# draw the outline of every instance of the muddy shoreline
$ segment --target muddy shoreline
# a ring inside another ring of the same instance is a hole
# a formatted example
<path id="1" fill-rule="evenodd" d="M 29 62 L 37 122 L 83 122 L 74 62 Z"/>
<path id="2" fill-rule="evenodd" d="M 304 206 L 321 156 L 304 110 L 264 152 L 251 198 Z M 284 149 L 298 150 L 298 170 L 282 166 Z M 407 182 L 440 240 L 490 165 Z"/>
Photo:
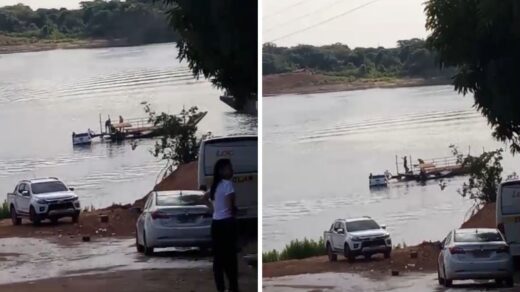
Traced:
<path id="1" fill-rule="evenodd" d="M 377 88 L 389 88 L 412 87 L 440 85 L 446 85 L 452 82 L 448 79 L 434 78 L 430 79 L 412 78 L 385 78 L 363 79 L 350 80 L 345 77 L 338 77 L 330 76 L 309 72 L 298 72 L 296 73 L 289 73 L 275 74 L 263 76 L 263 96 L 268 97 L 287 94 L 309 94 L 333 92 L 350 91 Z"/>

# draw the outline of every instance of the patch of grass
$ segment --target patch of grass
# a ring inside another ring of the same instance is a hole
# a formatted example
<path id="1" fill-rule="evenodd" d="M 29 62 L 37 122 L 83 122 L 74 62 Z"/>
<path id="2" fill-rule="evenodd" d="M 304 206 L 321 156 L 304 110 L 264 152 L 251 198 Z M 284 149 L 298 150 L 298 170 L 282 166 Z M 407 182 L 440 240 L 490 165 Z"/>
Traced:
<path id="1" fill-rule="evenodd" d="M 263 262 L 271 262 L 294 259 L 302 259 L 317 256 L 325 255 L 326 253 L 324 239 L 321 237 L 318 241 L 311 239 L 304 238 L 303 240 L 293 240 L 283 248 L 281 252 L 274 250 L 262 253 Z"/>
<path id="2" fill-rule="evenodd" d="M 0 207 L 0 219 L 10 218 L 10 212 L 9 207 L 7 201 L 8 200 L 4 200 L 4 201 Z"/>

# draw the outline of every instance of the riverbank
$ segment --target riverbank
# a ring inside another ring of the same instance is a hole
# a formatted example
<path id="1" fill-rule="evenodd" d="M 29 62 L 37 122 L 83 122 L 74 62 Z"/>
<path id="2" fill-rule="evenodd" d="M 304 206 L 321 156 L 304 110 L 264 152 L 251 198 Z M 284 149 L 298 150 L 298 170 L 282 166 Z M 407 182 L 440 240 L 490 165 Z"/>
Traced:
<path id="1" fill-rule="evenodd" d="M 137 252 L 134 245 L 136 221 L 145 203 L 147 195 L 131 204 L 111 206 L 95 210 L 87 210 L 81 213 L 79 223 L 75 224 L 65 218 L 57 224 L 42 222 L 40 226 L 33 226 L 29 221 L 23 220 L 23 225 L 13 226 L 10 219 L 0 220 L 0 269 L 5 269 L 6 275 L 16 272 L 16 277 L 0 277 L 0 290 L 17 292 L 30 290 L 35 291 L 104 291 L 108 289 L 115 291 L 208 291 L 214 291 L 214 284 L 210 254 L 194 250 L 158 250 L 153 256 L 149 257 Z M 240 233 L 239 243 L 241 250 L 238 255 L 239 263 L 239 284 L 242 291 L 257 291 L 257 269 L 249 264 L 246 256 L 257 253 L 258 249 L 256 226 L 257 222 L 247 222 L 239 223 Z M 197 181 L 197 161 L 179 167 L 154 187 L 155 191 L 196 189 Z M 46 263 L 50 268 L 45 271 L 33 266 L 33 262 Z M 46 251 L 43 255 L 40 250 Z"/>
<path id="2" fill-rule="evenodd" d="M 390 275 L 392 271 L 396 271 L 400 273 L 421 272 L 436 272 L 438 254 L 440 250 L 439 242 L 424 242 L 418 245 L 396 248 L 394 248 L 390 259 L 385 259 L 381 256 L 375 256 L 370 260 L 363 259 L 358 260 L 353 263 L 348 263 L 346 259 L 339 257 L 337 262 L 329 262 L 327 256 L 314 257 L 298 260 L 289 260 L 263 264 L 263 277 L 267 278 L 306 274 L 312 274 L 332 272 L 335 273 L 357 273 L 373 275 L 377 274 L 384 275 Z M 484 206 L 474 214 L 467 221 L 462 224 L 461 228 L 489 228 L 495 226 L 495 204 L 493 203 Z"/>
<path id="3" fill-rule="evenodd" d="M 46 51 L 60 49 L 90 49 L 95 48 L 120 47 L 138 45 L 144 45 L 142 44 L 138 44 L 132 43 L 124 39 L 115 39 L 111 40 L 103 39 L 81 39 L 69 38 L 52 40 L 50 39 L 44 39 L 6 36 L 0 34 L 0 54 L 8 54 L 28 52 Z"/>
<path id="4" fill-rule="evenodd" d="M 285 94 L 306 94 L 332 92 L 348 91 L 375 88 L 387 88 L 410 87 L 450 84 L 450 80 L 444 79 L 392 78 L 354 79 L 347 77 L 326 75 L 305 71 L 307 72 L 301 72 L 287 73 L 267 75 L 263 76 L 263 96 L 273 96 Z"/>

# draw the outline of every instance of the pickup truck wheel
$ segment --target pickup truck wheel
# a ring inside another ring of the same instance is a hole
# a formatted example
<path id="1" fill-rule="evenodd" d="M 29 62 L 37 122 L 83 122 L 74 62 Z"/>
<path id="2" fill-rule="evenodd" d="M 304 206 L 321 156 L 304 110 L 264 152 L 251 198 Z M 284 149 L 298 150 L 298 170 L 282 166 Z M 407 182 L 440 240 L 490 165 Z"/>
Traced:
<path id="1" fill-rule="evenodd" d="M 344 256 L 347 258 L 348 262 L 353 262 L 355 261 L 355 257 L 352 253 L 348 244 L 346 243 L 345 242 L 344 249 Z"/>
<path id="2" fill-rule="evenodd" d="M 51 219 L 51 223 L 53 224 L 57 224 L 58 222 L 58 218 L 54 217 L 52 218 Z"/>
<path id="3" fill-rule="evenodd" d="M 79 219 L 79 215 L 75 215 L 73 216 L 72 217 L 72 222 L 74 223 L 78 223 Z"/>
<path id="4" fill-rule="evenodd" d="M 329 261 L 332 262 L 337 261 L 337 256 L 333 251 L 330 244 L 328 242 L 327 247 L 327 253 Z"/>
<path id="5" fill-rule="evenodd" d="M 12 222 L 13 225 L 20 225 L 21 223 L 21 218 L 20 218 L 17 216 L 15 208 L 12 205 L 10 209 L 10 210 Z"/>
<path id="6" fill-rule="evenodd" d="M 34 207 L 31 206 L 30 209 L 29 216 L 30 214 L 30 219 L 33 224 L 34 225 L 38 225 L 40 224 L 40 220 L 37 215 L 35 211 Z"/>

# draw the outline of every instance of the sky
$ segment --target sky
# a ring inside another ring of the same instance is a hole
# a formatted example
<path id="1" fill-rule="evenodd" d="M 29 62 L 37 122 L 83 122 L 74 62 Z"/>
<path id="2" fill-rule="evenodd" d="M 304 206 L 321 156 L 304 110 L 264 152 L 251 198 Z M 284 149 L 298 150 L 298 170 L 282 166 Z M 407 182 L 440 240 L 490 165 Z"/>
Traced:
<path id="1" fill-rule="evenodd" d="M 29 6 L 34 9 L 43 8 L 60 8 L 75 9 L 79 8 L 79 3 L 84 0 L 0 0 L 0 7 L 8 5 L 15 5 L 21 3 Z"/>
<path id="2" fill-rule="evenodd" d="M 425 27 L 424 0 L 358 0 L 261 0 L 263 4 L 263 15 L 262 19 L 263 43 L 272 41 L 279 46 L 292 46 L 300 44 L 322 45 L 340 42 L 352 47 L 395 47 L 398 40 L 414 38 L 425 38 L 427 34 Z M 313 26 L 318 23 L 334 17 L 343 13 L 348 13 L 322 25 Z M 287 35 L 307 27 L 314 27 L 308 30 L 285 37 Z M 368 5 L 353 11 L 348 11 L 367 4 Z"/>

